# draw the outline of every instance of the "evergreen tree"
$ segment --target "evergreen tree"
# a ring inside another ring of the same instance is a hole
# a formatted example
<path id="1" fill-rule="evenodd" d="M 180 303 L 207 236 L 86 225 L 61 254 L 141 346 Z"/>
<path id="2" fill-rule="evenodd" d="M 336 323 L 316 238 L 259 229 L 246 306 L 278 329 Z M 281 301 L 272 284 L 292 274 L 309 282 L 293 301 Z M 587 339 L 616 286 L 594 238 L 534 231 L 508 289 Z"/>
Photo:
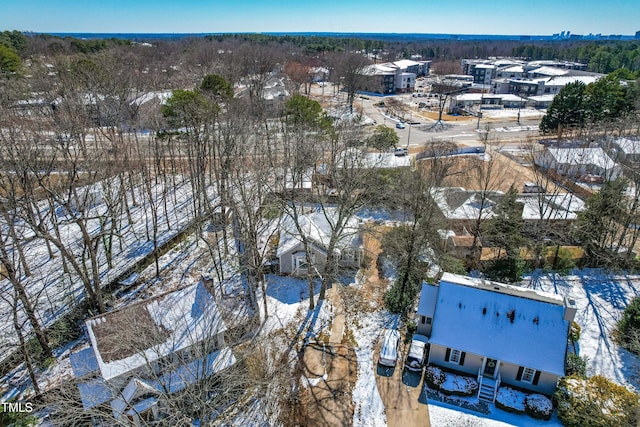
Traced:
<path id="1" fill-rule="evenodd" d="M 522 234 L 522 204 L 517 201 L 518 193 L 513 185 L 496 206 L 494 210 L 494 216 L 488 221 L 487 234 L 488 241 L 499 248 L 497 258 L 489 266 L 484 273 L 493 280 L 508 282 L 520 281 L 525 266 L 520 254 L 520 247 L 525 243 Z"/>
<path id="2" fill-rule="evenodd" d="M 567 84 L 553 100 L 540 124 L 540 129 L 543 134 L 552 133 L 558 131 L 562 128 L 582 128 L 585 124 L 585 96 L 586 86 L 583 82 L 576 81 L 576 82 Z"/>
<path id="3" fill-rule="evenodd" d="M 576 239 L 582 246 L 594 266 L 610 266 L 615 265 L 618 257 L 620 225 L 625 213 L 625 192 L 627 184 L 625 180 L 620 179 L 606 182 L 600 191 L 587 199 L 585 210 L 579 213 L 574 235 Z"/>

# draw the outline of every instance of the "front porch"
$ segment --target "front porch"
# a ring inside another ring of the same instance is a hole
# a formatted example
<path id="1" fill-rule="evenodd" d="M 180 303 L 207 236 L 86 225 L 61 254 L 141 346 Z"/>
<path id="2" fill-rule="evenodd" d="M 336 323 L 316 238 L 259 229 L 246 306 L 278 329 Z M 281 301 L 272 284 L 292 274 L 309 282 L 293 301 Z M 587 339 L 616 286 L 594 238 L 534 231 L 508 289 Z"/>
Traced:
<path id="1" fill-rule="evenodd" d="M 477 381 L 479 386 L 478 389 L 478 399 L 490 403 L 494 403 L 495 401 L 498 389 L 502 381 L 501 375 L 499 371 L 500 361 L 498 360 L 485 357 L 483 360 L 482 366 L 478 369 Z"/>

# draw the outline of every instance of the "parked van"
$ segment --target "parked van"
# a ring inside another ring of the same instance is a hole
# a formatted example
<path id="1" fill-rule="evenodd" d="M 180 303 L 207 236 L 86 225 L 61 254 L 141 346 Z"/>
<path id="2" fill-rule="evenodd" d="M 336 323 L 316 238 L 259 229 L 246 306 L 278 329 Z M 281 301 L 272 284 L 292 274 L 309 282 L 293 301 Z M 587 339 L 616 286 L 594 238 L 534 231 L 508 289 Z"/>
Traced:
<path id="1" fill-rule="evenodd" d="M 428 338 L 426 336 L 418 334 L 414 334 L 412 340 L 409 352 L 405 361 L 405 368 L 414 371 L 421 371 L 424 366 L 426 361 L 427 351 Z"/>
<path id="2" fill-rule="evenodd" d="M 380 351 L 379 360 L 379 364 L 384 366 L 393 367 L 396 365 L 398 356 L 398 350 L 400 338 L 400 332 L 394 329 L 388 329 L 384 332 L 382 345 Z"/>

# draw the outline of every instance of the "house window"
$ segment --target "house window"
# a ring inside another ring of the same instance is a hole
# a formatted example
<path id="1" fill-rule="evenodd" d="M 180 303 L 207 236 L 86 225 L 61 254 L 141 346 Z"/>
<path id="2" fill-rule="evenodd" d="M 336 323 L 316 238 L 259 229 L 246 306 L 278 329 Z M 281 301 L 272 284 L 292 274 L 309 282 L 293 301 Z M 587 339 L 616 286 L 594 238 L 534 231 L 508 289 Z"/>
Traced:
<path id="1" fill-rule="evenodd" d="M 460 364 L 461 355 L 461 351 L 460 350 L 452 349 L 451 352 L 449 360 L 449 362 L 453 363 Z"/>
<path id="2" fill-rule="evenodd" d="M 342 260 L 346 262 L 354 262 L 355 260 L 355 255 L 354 251 L 349 249 L 345 249 L 342 255 Z"/>
<path id="3" fill-rule="evenodd" d="M 426 323 L 427 325 L 431 325 L 432 323 L 432 318 L 430 317 L 426 317 Z"/>
<path id="4" fill-rule="evenodd" d="M 528 383 L 532 383 L 535 375 L 535 370 L 530 368 L 524 368 L 522 374 L 521 381 Z"/>
<path id="5" fill-rule="evenodd" d="M 306 258 L 306 254 L 302 253 L 294 255 L 294 266 L 295 270 L 299 270 L 306 271 L 308 267 L 308 264 Z"/>

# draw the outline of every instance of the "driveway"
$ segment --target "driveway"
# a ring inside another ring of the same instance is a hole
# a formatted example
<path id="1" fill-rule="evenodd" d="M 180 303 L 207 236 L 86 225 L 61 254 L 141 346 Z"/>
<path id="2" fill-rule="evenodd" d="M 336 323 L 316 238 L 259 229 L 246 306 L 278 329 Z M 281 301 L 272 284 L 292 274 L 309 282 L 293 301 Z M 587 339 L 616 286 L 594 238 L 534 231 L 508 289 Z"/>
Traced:
<path id="1" fill-rule="evenodd" d="M 392 427 L 426 427 L 430 426 L 428 406 L 417 401 L 422 387 L 421 375 L 407 370 L 403 377 L 403 365 L 404 357 L 410 345 L 402 343 L 401 347 L 400 356 L 397 367 L 390 369 L 376 364 L 376 380 L 379 393 L 384 404 L 387 418 L 387 426 Z M 379 347 L 374 354 L 374 362 L 377 361 Z"/>

